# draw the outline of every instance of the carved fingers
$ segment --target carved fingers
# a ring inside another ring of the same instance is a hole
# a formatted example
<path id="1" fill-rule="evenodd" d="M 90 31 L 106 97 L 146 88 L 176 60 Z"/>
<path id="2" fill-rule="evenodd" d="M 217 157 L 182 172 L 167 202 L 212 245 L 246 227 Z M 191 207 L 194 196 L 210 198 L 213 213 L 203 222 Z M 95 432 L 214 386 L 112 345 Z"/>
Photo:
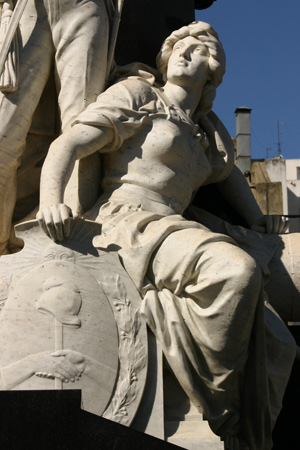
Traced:
<path id="1" fill-rule="evenodd" d="M 70 218 L 73 217 L 71 209 L 67 205 L 63 204 L 57 204 L 49 207 L 43 208 L 39 210 L 36 216 L 40 226 L 43 230 L 52 240 L 57 241 L 61 241 L 70 234 Z"/>
<path id="2" fill-rule="evenodd" d="M 78 380 L 82 372 L 73 364 L 64 357 L 59 355 L 55 353 L 46 352 L 30 355 L 36 366 L 43 370 L 36 370 L 34 375 L 44 378 L 52 379 L 56 378 L 66 383 L 70 381 L 73 382 L 76 380 Z"/>
<path id="3" fill-rule="evenodd" d="M 278 215 L 265 215 L 252 225 L 251 229 L 262 233 L 273 234 L 281 234 L 285 233 L 288 229 L 289 225 L 289 221 L 286 217 Z"/>
<path id="4" fill-rule="evenodd" d="M 79 373 L 83 373 L 85 370 L 88 358 L 83 354 L 79 352 L 72 350 L 68 349 L 64 349 L 56 352 L 51 355 L 58 356 L 63 356 L 81 372 Z"/>

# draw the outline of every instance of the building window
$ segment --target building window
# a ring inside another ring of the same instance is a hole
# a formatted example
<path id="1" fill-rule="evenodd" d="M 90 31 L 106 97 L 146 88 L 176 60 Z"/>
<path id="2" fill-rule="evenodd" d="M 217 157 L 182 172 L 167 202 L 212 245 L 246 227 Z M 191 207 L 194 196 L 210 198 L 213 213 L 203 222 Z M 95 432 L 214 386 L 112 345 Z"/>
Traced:
<path id="1" fill-rule="evenodd" d="M 297 178 L 299 181 L 300 177 L 300 167 L 297 167 Z"/>

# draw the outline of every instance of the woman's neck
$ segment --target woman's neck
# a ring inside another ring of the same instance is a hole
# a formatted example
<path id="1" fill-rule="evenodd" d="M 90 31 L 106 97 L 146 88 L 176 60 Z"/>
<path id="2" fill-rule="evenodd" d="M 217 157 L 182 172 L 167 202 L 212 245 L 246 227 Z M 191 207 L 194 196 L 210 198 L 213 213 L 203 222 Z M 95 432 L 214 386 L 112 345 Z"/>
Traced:
<path id="1" fill-rule="evenodd" d="M 192 117 L 200 101 L 202 93 L 202 89 L 194 89 L 188 86 L 183 86 L 171 83 L 168 80 L 163 88 L 163 91 L 169 102 L 175 106 L 180 108 L 190 117 Z"/>

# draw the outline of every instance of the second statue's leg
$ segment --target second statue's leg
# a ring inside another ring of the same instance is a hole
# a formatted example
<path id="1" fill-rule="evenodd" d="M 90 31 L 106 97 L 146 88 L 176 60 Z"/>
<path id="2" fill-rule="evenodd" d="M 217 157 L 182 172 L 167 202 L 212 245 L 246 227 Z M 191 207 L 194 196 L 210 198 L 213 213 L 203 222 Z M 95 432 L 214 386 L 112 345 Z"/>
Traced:
<path id="1" fill-rule="evenodd" d="M 86 1 L 70 0 L 64 0 L 61 6 L 59 19 L 56 24 L 51 24 L 54 44 L 56 49 L 56 63 L 58 96 L 63 132 L 68 129 L 77 117 L 90 103 L 94 102 L 99 94 L 104 90 L 107 65 L 107 57 L 109 33 L 109 25 L 105 2 L 101 0 Z"/>
<path id="2" fill-rule="evenodd" d="M 56 61 L 58 99 L 61 118 L 62 132 L 67 131 L 80 113 L 86 109 L 88 105 L 95 101 L 97 97 L 105 88 L 107 65 L 107 57 L 109 34 L 109 23 L 104 0 L 65 0 L 61 2 L 60 15 L 55 24 L 51 24 L 53 39 L 56 50 Z M 99 196 L 99 156 L 95 154 L 77 162 L 66 189 L 64 200 L 76 212 L 80 213 L 91 208 Z"/>
<path id="3" fill-rule="evenodd" d="M 35 7 L 35 2 L 28 2 L 20 22 L 20 60 L 19 85 L 16 92 L 0 93 L 0 215 L 1 219 L 0 226 L 0 255 L 8 252 L 7 244 L 10 236 L 12 217 L 15 205 L 17 185 L 17 170 L 21 162 L 21 157 L 25 148 L 26 137 L 31 124 L 32 117 L 49 76 L 53 52 L 53 47 L 45 7 L 39 2 Z"/>

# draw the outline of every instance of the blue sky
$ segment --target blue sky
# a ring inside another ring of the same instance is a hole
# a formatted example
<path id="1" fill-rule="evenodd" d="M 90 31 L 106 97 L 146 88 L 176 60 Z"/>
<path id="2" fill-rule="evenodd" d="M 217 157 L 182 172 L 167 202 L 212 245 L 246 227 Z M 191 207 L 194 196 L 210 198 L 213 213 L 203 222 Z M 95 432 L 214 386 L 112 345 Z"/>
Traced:
<path id="1" fill-rule="evenodd" d="M 217 96 L 214 103 L 214 109 L 226 126 L 231 136 L 235 136 L 236 132 L 234 110 L 242 105 L 252 109 L 251 118 L 251 146 L 252 158 L 267 158 L 267 151 L 263 148 L 272 148 L 268 152 L 268 157 L 278 156 L 278 148 L 277 123 L 279 122 L 281 153 L 285 159 L 300 158 L 300 23 L 300 0 L 217 0 L 208 10 L 196 11 L 196 19 L 210 23 L 218 33 L 225 50 L 227 58 L 227 70 L 222 84 L 218 89 Z"/>

